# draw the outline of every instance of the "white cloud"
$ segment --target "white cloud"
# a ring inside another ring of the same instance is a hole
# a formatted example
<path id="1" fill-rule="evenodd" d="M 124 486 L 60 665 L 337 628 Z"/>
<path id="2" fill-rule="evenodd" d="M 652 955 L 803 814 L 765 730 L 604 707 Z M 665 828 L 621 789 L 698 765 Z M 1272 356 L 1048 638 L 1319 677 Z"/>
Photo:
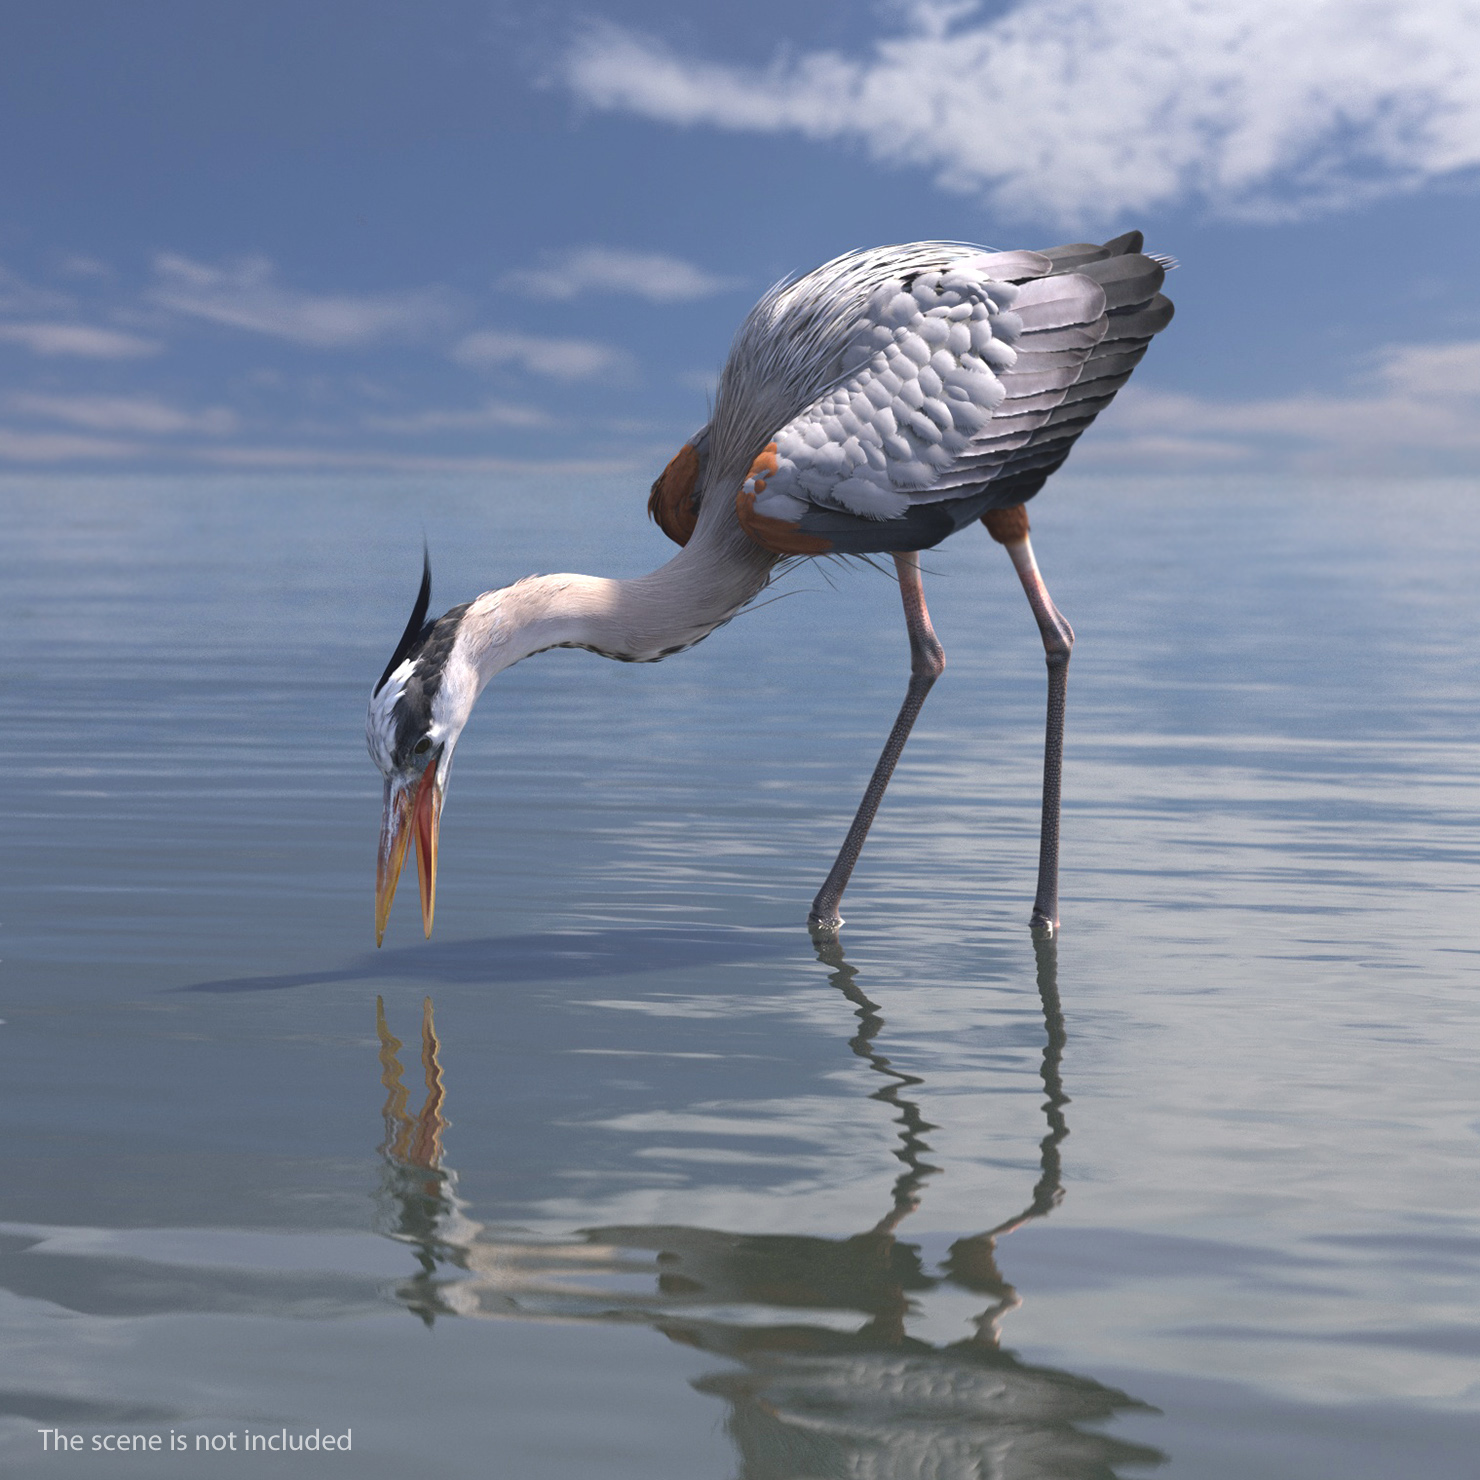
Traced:
<path id="1" fill-rule="evenodd" d="M 162 349 L 160 342 L 129 333 L 66 322 L 0 323 L 0 341 L 19 343 L 36 354 L 55 357 L 62 356 L 97 359 L 124 359 L 154 355 Z"/>
<path id="2" fill-rule="evenodd" d="M 500 281 L 502 285 L 544 298 L 567 300 L 589 291 L 630 293 L 656 303 L 683 302 L 711 296 L 737 286 L 739 280 L 712 274 L 685 260 L 663 253 L 643 253 L 603 247 L 589 247 L 548 254 L 540 266 L 509 271 Z"/>
<path id="3" fill-rule="evenodd" d="M 1480 339 L 1442 344 L 1394 345 L 1380 352 L 1364 375 L 1351 387 L 1247 401 L 1217 401 L 1129 386 L 1107 415 L 1103 441 L 1090 432 L 1078 463 L 1141 462 L 1153 465 L 1285 463 L 1300 470 L 1480 471 Z"/>
<path id="4" fill-rule="evenodd" d="M 11 396 L 7 402 L 11 410 L 24 416 L 58 421 L 96 432 L 130 432 L 148 435 L 191 433 L 222 435 L 235 430 L 238 418 L 226 407 L 214 407 L 195 412 L 182 410 L 152 397 L 74 396 L 30 393 Z"/>
<path id="5" fill-rule="evenodd" d="M 927 167 L 948 188 L 982 194 L 1017 216 L 1067 223 L 1096 221 L 1185 200 L 1202 200 L 1224 214 L 1307 215 L 1480 166 L 1480 4 L 1465 0 L 1026 0 L 984 18 L 977 4 L 905 4 L 905 33 L 875 41 L 866 55 L 780 52 L 765 70 L 698 60 L 615 25 L 588 29 L 563 60 L 565 81 L 587 103 L 675 123 L 859 141 L 881 162 Z"/>
<path id="6" fill-rule="evenodd" d="M 172 466 L 290 470 L 368 470 L 411 473 L 534 473 L 564 477 L 616 476 L 650 477 L 651 459 L 632 456 L 538 459 L 516 459 L 493 456 L 411 455 L 373 449 L 268 445 L 155 445 L 75 434 L 31 433 L 0 427 L 0 463 L 36 465 L 120 461 L 165 461 Z"/>
<path id="7" fill-rule="evenodd" d="M 467 335 L 453 349 L 453 359 L 462 364 L 476 369 L 512 366 L 537 374 L 568 380 L 592 378 L 625 364 L 625 356 L 607 345 L 582 340 L 543 338 L 511 331 L 484 330 Z"/>
<path id="8" fill-rule="evenodd" d="M 473 430 L 494 427 L 531 429 L 549 426 L 554 420 L 549 414 L 534 408 L 490 401 L 481 407 L 456 410 L 430 409 L 408 414 L 365 417 L 365 425 L 371 429 L 402 433 L 420 434 L 444 431 Z"/>
<path id="9" fill-rule="evenodd" d="M 174 312 L 316 348 L 334 349 L 361 346 L 381 340 L 416 338 L 447 323 L 451 307 L 445 292 L 434 288 L 358 296 L 305 294 L 279 286 L 273 265 L 264 258 L 249 258 L 221 266 L 206 265 L 176 254 L 162 254 L 155 259 L 156 284 L 148 296 L 153 304 Z"/>
<path id="10" fill-rule="evenodd" d="M 368 449 L 345 449 L 262 445 L 200 448 L 191 449 L 190 460 L 216 466 L 285 469 L 364 469 L 416 473 L 461 472 L 506 473 L 534 473 L 571 477 L 619 475 L 644 476 L 650 464 L 646 459 L 592 457 L 540 460 L 482 456 L 404 454 Z"/>
<path id="11" fill-rule="evenodd" d="M 135 444 L 119 440 L 87 437 L 67 434 L 19 432 L 0 427 L 0 461 L 31 463 L 56 463 L 83 460 L 111 460 L 136 456 L 141 449 Z"/>

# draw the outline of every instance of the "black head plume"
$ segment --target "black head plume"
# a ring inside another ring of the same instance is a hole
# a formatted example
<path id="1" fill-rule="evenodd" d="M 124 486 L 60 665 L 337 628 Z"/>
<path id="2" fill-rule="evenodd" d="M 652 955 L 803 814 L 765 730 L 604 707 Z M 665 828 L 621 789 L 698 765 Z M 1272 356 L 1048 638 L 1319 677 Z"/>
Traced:
<path id="1" fill-rule="evenodd" d="M 430 602 L 431 580 L 428 550 L 424 542 L 424 558 L 422 579 L 412 613 L 404 632 L 387 666 L 375 687 L 372 697 L 381 691 L 389 677 L 410 653 L 425 624 Z"/>

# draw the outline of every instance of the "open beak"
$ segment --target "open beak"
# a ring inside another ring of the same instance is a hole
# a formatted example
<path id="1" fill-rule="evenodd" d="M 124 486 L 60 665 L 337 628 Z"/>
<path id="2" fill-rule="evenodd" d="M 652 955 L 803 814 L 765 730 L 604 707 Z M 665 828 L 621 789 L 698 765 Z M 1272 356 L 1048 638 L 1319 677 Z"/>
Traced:
<path id="1" fill-rule="evenodd" d="M 434 918 L 437 853 L 442 793 L 437 777 L 438 764 L 431 762 L 414 788 L 398 786 L 388 780 L 385 786 L 384 808 L 377 863 L 376 900 L 376 946 L 381 944 L 410 839 L 415 838 L 422 914 L 425 936 L 430 937 Z"/>

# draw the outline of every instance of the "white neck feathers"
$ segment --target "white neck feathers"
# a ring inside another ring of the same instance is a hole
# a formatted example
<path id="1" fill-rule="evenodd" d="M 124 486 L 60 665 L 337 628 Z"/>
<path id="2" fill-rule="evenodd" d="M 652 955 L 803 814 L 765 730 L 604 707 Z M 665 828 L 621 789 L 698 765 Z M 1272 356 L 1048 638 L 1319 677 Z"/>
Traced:
<path id="1" fill-rule="evenodd" d="M 755 545 L 736 528 L 731 538 L 696 538 L 665 565 L 647 575 L 630 579 L 613 579 L 566 573 L 528 577 L 510 586 L 485 593 L 472 603 L 461 623 L 453 660 L 462 658 L 476 671 L 479 690 L 497 673 L 528 656 L 559 645 L 581 647 L 618 660 L 652 662 L 697 643 L 748 603 L 767 583 L 776 558 Z"/>

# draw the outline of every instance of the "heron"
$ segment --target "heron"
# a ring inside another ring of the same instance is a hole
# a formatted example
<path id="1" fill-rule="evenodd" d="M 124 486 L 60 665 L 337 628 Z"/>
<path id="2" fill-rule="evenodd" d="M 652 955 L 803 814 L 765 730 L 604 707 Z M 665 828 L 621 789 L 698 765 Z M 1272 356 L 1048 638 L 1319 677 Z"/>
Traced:
<path id="1" fill-rule="evenodd" d="M 414 611 L 369 700 L 366 741 L 385 782 L 376 882 L 376 939 L 381 942 L 410 841 L 414 838 L 424 933 L 433 931 L 440 819 L 455 747 L 482 690 L 499 672 L 541 651 L 570 646 L 626 662 L 657 662 L 697 644 L 753 601 L 785 564 L 816 557 L 892 557 L 911 653 L 906 696 L 834 864 L 812 903 L 808 925 L 824 935 L 839 929 L 842 897 L 909 733 L 946 660 L 925 603 L 918 553 L 978 521 L 1006 551 L 1024 588 L 1045 649 L 1048 685 L 1038 878 L 1030 924 L 1039 936 L 1057 934 L 1060 806 L 1067 671 L 1075 633 L 1051 599 L 1032 549 L 1026 506 L 1123 384 L 1174 310 L 1160 289 L 1173 258 L 1145 253 L 1140 231 L 1102 243 L 1003 252 L 968 243 L 925 241 L 850 252 L 768 290 L 741 324 L 722 373 L 708 422 L 685 443 L 652 486 L 648 514 L 681 549 L 662 567 L 631 579 L 565 573 L 530 576 L 429 618 L 431 579 L 426 551 Z"/>

